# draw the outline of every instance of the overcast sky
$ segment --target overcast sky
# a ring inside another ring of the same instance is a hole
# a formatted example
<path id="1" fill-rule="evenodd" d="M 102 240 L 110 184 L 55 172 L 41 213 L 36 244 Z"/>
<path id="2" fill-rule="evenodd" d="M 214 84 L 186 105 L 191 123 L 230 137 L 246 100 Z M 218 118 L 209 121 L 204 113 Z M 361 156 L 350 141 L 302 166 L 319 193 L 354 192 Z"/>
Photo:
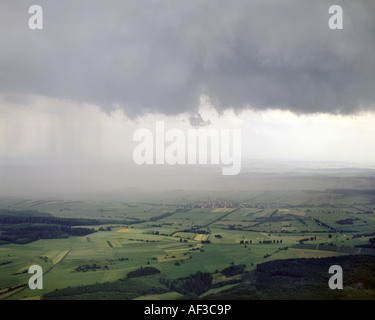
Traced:
<path id="1" fill-rule="evenodd" d="M 333 31 L 328 28 L 328 9 L 333 1 L 321 0 L 235 0 L 181 0 L 96 0 L 37 1 L 44 11 L 44 31 L 30 31 L 28 27 L 30 1 L 1 1 L 0 7 L 1 45 L 0 75 L 1 91 L 9 94 L 8 100 L 21 102 L 25 94 L 34 93 L 51 97 L 95 104 L 109 110 L 114 105 L 119 105 L 131 116 L 147 111 L 174 114 L 189 110 L 196 110 L 201 93 L 209 95 L 220 109 L 233 107 L 239 109 L 250 106 L 257 109 L 272 108 L 289 109 L 298 112 L 350 113 L 362 108 L 374 108 L 375 30 L 375 2 L 370 0 L 338 1 L 344 12 L 344 29 Z"/>
<path id="2" fill-rule="evenodd" d="M 0 165 L 73 166 L 112 166 L 131 162 L 134 145 L 132 137 L 135 130 L 146 127 L 153 129 L 157 120 L 164 120 L 169 128 L 187 130 L 199 122 L 210 128 L 221 129 L 241 128 L 242 132 L 242 156 L 244 160 L 252 159 L 375 162 L 375 90 L 375 1 L 246 0 L 229 1 L 219 0 L 104 0 L 47 0 L 36 1 L 43 8 L 44 30 L 30 30 L 28 26 L 30 1 L 4 1 L 0 2 Z M 343 30 L 330 30 L 328 8 L 333 4 L 342 5 L 344 17 Z"/>

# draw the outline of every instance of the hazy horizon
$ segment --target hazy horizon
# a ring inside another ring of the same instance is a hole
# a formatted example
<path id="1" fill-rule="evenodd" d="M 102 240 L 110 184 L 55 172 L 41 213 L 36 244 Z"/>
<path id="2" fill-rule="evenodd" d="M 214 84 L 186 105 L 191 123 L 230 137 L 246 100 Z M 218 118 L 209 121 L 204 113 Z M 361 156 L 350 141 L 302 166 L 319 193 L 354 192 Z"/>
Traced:
<path id="1" fill-rule="evenodd" d="M 193 166 L 168 166 L 164 165 L 146 166 L 138 166 L 134 164 L 111 166 L 72 166 L 68 167 L 50 166 L 0 166 L 0 193 L 2 197 L 30 198 L 60 198 L 65 199 L 108 198 L 112 194 L 114 198 L 127 198 L 134 196 L 165 194 L 177 191 L 185 192 L 200 191 L 215 192 L 220 195 L 230 192 L 238 192 L 260 190 L 288 190 L 292 191 L 338 189 L 345 188 L 374 189 L 375 177 L 375 166 L 358 166 L 354 163 L 283 161 L 285 162 L 267 161 L 249 161 L 244 163 L 240 174 L 233 176 L 223 176 L 219 165 L 215 167 Z"/>

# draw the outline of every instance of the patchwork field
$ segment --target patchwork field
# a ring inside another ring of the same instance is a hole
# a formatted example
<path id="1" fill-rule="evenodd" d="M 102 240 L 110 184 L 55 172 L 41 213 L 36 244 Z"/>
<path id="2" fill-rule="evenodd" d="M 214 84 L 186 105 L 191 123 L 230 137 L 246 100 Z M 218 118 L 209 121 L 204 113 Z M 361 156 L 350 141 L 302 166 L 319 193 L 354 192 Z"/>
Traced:
<path id="1" fill-rule="evenodd" d="M 53 217 L 80 219 L 102 219 L 103 224 L 73 226 L 73 228 L 89 228 L 92 232 L 83 236 L 72 236 L 53 239 L 40 239 L 23 244 L 7 243 L 0 245 L 0 299 L 42 299 L 57 290 L 100 284 L 115 283 L 126 278 L 128 273 L 140 268 L 153 267 L 161 273 L 152 277 L 155 288 L 162 288 L 159 293 L 147 294 L 149 289 L 124 296 L 134 299 L 166 300 L 180 298 L 182 294 L 165 285 L 201 272 L 213 275 L 215 287 L 208 290 L 203 296 L 231 288 L 242 279 L 243 273 L 231 276 L 222 274 L 223 270 L 232 266 L 244 266 L 243 272 L 250 272 L 263 262 L 290 259 L 335 257 L 363 252 L 371 253 L 371 241 L 375 236 L 375 206 L 371 201 L 372 195 L 348 196 L 337 194 L 298 192 L 294 194 L 289 192 L 257 192 L 247 199 L 243 197 L 249 207 L 227 208 L 198 208 L 191 205 L 126 203 L 117 202 L 103 203 L 79 201 L 45 200 L 1 200 L 0 204 L 13 212 L 31 211 L 44 213 Z M 43 290 L 36 292 L 26 286 L 30 275 L 27 271 L 31 265 L 40 265 L 43 270 Z M 0 237 L 5 232 L 0 229 Z M 143 281 L 142 277 L 133 281 Z"/>

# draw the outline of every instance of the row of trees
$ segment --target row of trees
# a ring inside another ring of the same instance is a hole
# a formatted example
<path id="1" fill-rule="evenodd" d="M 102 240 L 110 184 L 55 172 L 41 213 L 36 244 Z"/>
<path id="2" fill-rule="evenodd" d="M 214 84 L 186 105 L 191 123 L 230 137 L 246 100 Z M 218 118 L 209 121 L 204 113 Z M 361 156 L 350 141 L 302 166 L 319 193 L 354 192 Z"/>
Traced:
<path id="1" fill-rule="evenodd" d="M 259 240 L 259 244 L 277 244 L 282 243 L 282 240 Z M 253 243 L 252 240 L 248 240 L 247 239 L 243 240 L 241 240 L 240 239 L 239 244 L 251 244 Z"/>

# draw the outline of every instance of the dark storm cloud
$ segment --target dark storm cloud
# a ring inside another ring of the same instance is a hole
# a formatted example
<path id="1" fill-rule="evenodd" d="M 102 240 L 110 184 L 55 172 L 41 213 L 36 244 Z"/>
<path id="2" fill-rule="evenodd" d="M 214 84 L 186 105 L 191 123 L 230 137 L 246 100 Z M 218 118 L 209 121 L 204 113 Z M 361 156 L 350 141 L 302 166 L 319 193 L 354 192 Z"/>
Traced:
<path id="1" fill-rule="evenodd" d="M 197 127 L 201 127 L 210 125 L 211 121 L 209 120 L 203 120 L 203 119 L 200 113 L 196 113 L 196 114 L 190 116 L 189 121 L 192 126 Z"/>
<path id="2" fill-rule="evenodd" d="M 337 113 L 353 113 L 362 108 L 374 110 L 375 92 L 375 1 L 334 1 L 344 9 L 344 29 L 333 31 L 328 28 L 328 9 L 332 1 L 283 0 L 278 1 L 222 0 L 147 0 L 121 1 L 117 0 L 37 1 L 44 11 L 44 30 L 32 31 L 28 29 L 28 9 L 32 2 L 21 1 L 1 1 L 0 9 L 0 92 L 21 97 L 30 94 L 39 94 L 64 99 L 97 104 L 108 111 L 117 104 L 132 116 L 148 112 L 175 114 L 187 111 L 196 112 L 200 94 L 208 94 L 219 110 L 227 108 L 242 109 L 250 106 L 257 109 L 274 108 L 288 109 L 298 113 L 322 112 Z"/>

